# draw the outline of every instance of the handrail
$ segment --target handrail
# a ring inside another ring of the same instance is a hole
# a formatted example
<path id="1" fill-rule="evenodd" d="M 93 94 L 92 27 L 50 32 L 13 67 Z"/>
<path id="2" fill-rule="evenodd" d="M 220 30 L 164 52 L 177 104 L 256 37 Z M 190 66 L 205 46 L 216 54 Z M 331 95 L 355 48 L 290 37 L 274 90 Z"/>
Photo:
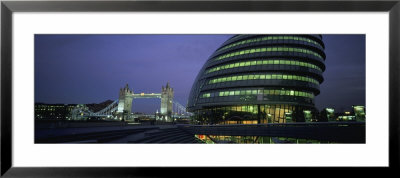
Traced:
<path id="1" fill-rule="evenodd" d="M 309 126 L 336 125 L 365 125 L 365 122 L 346 122 L 340 121 L 342 122 L 314 122 L 310 123 L 306 122 L 286 123 L 277 123 L 257 124 L 239 124 L 219 125 L 200 125 L 184 124 L 180 124 L 177 126 L 194 127 L 227 127 L 225 128 L 232 127 L 250 127 L 277 126 Z"/>

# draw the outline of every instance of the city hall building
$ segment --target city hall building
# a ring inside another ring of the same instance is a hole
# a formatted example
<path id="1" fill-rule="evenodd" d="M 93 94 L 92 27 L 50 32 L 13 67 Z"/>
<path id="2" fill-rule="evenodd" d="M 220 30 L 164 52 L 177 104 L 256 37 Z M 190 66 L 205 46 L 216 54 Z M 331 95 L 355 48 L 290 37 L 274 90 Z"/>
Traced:
<path id="1" fill-rule="evenodd" d="M 325 69 L 324 61 L 326 57 L 324 51 L 324 45 L 321 35 L 235 35 L 222 44 L 209 58 L 200 71 L 196 78 L 191 90 L 188 103 L 188 111 L 195 114 L 195 119 L 198 124 L 243 124 L 276 123 L 298 122 L 313 121 L 318 113 L 314 105 L 314 98 L 320 93 L 319 86 L 324 80 L 322 74 Z"/>

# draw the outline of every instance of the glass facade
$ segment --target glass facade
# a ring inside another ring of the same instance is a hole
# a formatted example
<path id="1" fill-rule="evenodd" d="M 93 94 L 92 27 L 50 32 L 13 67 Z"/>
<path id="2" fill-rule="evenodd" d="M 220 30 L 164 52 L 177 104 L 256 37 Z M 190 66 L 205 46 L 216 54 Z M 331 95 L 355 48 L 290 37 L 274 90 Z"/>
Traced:
<path id="1" fill-rule="evenodd" d="M 195 116 L 195 119 L 201 124 L 256 124 L 275 123 L 300 122 L 304 122 L 307 117 L 304 117 L 303 111 L 310 108 L 308 107 L 298 106 L 290 104 L 267 104 L 269 105 L 262 104 L 254 105 L 250 104 L 248 105 L 222 106 L 220 107 L 212 107 L 200 110 Z"/>
<path id="2" fill-rule="evenodd" d="M 223 65 L 215 67 L 212 68 L 207 70 L 206 73 L 209 73 L 227 69 L 242 67 L 250 66 L 263 65 L 289 65 L 305 67 L 315 69 L 322 72 L 322 69 L 319 67 L 313 64 L 305 62 L 293 60 L 283 60 L 275 59 L 277 60 L 272 59 L 270 60 L 252 60 L 243 62 L 239 62 Z"/>
<path id="3" fill-rule="evenodd" d="M 243 80 L 295 80 L 308 82 L 316 84 L 319 84 L 319 82 L 315 79 L 308 77 L 296 75 L 280 74 L 251 74 L 249 75 L 239 75 L 223 77 L 212 79 L 209 80 L 209 84 L 211 84 L 223 82 L 231 82 Z"/>
<path id="4" fill-rule="evenodd" d="M 188 104 L 188 111 L 193 112 L 195 121 L 199 124 L 254 124 L 300 122 L 312 122 L 318 114 L 314 106 L 314 97 L 320 93 L 319 86 L 323 81 L 322 73 L 325 69 L 324 59 L 325 61 L 324 45 L 321 35 L 235 35 L 222 44 L 209 58 L 199 73 L 192 87 Z"/>
<path id="5" fill-rule="evenodd" d="M 219 49 L 220 50 L 216 50 L 219 51 L 234 47 L 236 46 L 245 44 L 250 43 L 258 42 L 270 40 L 291 40 L 302 41 L 310 43 L 312 43 L 319 46 L 319 47 L 323 48 L 321 44 L 311 39 L 306 38 L 302 37 L 294 36 L 269 36 L 267 37 L 257 38 L 246 40 L 245 40 L 231 44 Z"/>
<path id="6" fill-rule="evenodd" d="M 212 60 L 220 60 L 231 57 L 248 54 L 266 52 L 294 52 L 308 54 L 313 55 L 321 59 L 323 59 L 323 57 L 319 54 L 311 50 L 300 48 L 295 48 L 283 46 L 277 46 L 279 47 L 275 47 L 257 48 L 253 48 L 247 49 L 225 54 L 215 58 Z"/>
<path id="7" fill-rule="evenodd" d="M 212 93 L 205 93 L 201 95 L 201 98 L 217 97 L 230 96 L 239 96 L 254 95 L 258 97 L 259 96 L 278 95 L 295 96 L 299 96 L 303 97 L 314 98 L 314 97 L 313 93 L 309 92 L 290 90 L 286 90 L 282 89 L 282 90 L 273 89 L 270 89 L 266 90 L 235 90 L 219 91 Z"/>

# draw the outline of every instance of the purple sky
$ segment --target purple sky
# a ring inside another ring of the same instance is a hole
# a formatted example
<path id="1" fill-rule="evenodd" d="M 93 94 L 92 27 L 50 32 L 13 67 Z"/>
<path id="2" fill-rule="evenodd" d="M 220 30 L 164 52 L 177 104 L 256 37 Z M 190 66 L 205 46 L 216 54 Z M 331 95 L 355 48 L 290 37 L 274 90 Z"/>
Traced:
<path id="1" fill-rule="evenodd" d="M 54 103 L 98 103 L 108 99 L 114 100 L 118 98 L 119 89 L 128 83 L 135 93 L 159 93 L 168 80 L 174 89 L 174 100 L 186 106 L 188 96 L 192 85 L 197 74 L 209 56 L 226 40 L 233 35 L 35 35 L 35 102 Z M 324 35 L 325 50 L 327 57 L 326 62 L 327 68 L 324 74 L 325 80 L 321 85 L 321 94 L 316 97 L 316 106 L 320 109 L 326 107 L 334 107 L 338 110 L 346 109 L 354 105 L 365 105 L 365 35 Z M 133 103 L 133 112 L 139 112 L 154 113 L 160 106 L 160 99 L 136 99 Z"/>

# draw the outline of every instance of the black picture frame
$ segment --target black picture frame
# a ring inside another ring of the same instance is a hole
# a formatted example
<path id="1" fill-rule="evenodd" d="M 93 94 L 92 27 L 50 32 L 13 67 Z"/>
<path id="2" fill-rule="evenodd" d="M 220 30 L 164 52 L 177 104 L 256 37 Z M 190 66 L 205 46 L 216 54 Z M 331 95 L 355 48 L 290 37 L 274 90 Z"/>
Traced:
<path id="1" fill-rule="evenodd" d="M 400 1 L 324 1 L 267 1 L 262 1 L 146 1 L 1 1 L 1 8 L 1 116 L 1 175 L 8 177 L 98 177 L 163 176 L 173 173 L 176 174 L 180 172 L 174 168 L 133 168 L 127 167 L 109 168 L 99 167 L 81 168 L 77 167 L 59 168 L 21 168 L 12 166 L 12 71 L 12 24 L 13 12 L 116 12 L 139 11 L 159 11 L 163 12 L 172 11 L 182 12 L 189 11 L 194 11 L 211 12 L 220 11 L 233 12 L 237 11 L 246 12 L 260 12 L 269 11 L 276 12 L 280 11 L 301 12 L 310 12 L 314 11 L 327 12 L 389 12 L 389 109 L 389 169 L 393 170 L 399 167 L 399 112 L 400 90 L 399 86 L 400 64 L 400 51 L 399 47 L 400 41 Z M 193 170 L 192 174 L 203 170 Z"/>

